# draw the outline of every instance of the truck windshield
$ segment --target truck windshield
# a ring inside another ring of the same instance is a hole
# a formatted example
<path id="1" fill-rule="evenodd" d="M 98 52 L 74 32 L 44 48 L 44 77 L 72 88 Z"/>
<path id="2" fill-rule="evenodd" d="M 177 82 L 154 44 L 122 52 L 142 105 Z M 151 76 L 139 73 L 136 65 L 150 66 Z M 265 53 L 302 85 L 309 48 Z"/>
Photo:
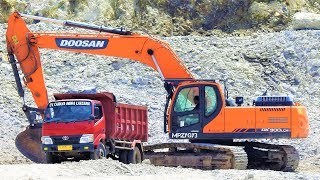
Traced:
<path id="1" fill-rule="evenodd" d="M 92 109 L 91 102 L 89 101 L 59 101 L 57 102 L 52 102 L 50 103 L 45 111 L 45 117 L 44 121 L 47 122 L 73 122 L 78 121 L 89 120 L 91 115 L 92 115 Z"/>

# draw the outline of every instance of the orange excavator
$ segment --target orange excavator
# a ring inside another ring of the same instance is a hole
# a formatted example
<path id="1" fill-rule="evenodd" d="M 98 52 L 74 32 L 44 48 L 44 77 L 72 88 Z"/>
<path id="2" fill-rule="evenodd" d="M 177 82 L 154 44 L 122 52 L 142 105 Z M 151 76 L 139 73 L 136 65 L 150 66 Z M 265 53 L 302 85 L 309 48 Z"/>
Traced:
<path id="1" fill-rule="evenodd" d="M 91 54 L 126 58 L 146 64 L 157 71 L 164 82 L 167 95 L 164 116 L 164 132 L 169 134 L 170 139 L 183 139 L 189 141 L 148 145 L 144 146 L 145 158 L 149 158 L 152 164 L 166 166 L 178 166 L 205 169 L 245 169 L 249 168 L 260 169 L 268 169 L 284 171 L 293 171 L 297 168 L 299 160 L 298 152 L 294 147 L 287 145 L 273 145 L 249 140 L 280 138 L 307 138 L 309 131 L 309 127 L 306 108 L 286 96 L 261 96 L 257 98 L 252 106 L 243 106 L 243 97 L 236 97 L 235 101 L 230 101 L 230 98 L 225 97 L 220 84 L 210 79 L 195 79 L 167 43 L 149 36 L 142 35 L 121 29 L 115 29 L 71 21 L 64 21 L 14 12 L 9 16 L 7 34 L 6 32 L 8 57 L 13 69 L 19 95 L 24 100 L 24 93 L 20 79 L 17 63 L 22 71 L 24 83 L 31 93 L 38 108 L 28 107 L 23 100 L 23 109 L 30 123 L 29 127 L 18 135 L 16 139 L 16 145 L 23 154 L 35 162 L 44 162 L 43 156 L 40 145 L 41 129 L 41 123 L 37 123 L 34 118 L 36 113 L 43 115 L 43 111 L 48 104 L 48 97 L 43 75 L 40 57 L 38 48 L 43 48 Z M 65 33 L 35 33 L 30 31 L 22 17 L 59 24 L 66 26 L 88 29 L 100 32 L 93 34 Z"/>

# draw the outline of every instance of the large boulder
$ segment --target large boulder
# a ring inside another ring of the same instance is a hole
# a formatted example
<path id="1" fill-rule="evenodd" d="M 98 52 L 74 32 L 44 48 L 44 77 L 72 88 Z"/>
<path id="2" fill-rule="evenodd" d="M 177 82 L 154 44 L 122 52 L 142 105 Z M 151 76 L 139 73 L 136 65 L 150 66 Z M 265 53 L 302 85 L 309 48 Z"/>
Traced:
<path id="1" fill-rule="evenodd" d="M 292 20 L 292 24 L 293 28 L 298 30 L 305 29 L 320 29 L 320 14 L 310 13 L 303 12 L 299 12 L 295 14 L 294 15 Z"/>

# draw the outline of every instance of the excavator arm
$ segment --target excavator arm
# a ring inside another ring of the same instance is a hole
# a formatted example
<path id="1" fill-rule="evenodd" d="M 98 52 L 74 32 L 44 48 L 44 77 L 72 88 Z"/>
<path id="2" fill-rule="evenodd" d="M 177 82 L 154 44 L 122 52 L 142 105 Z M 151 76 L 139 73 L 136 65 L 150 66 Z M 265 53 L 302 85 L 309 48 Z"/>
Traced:
<path id="1" fill-rule="evenodd" d="M 193 78 L 187 68 L 182 64 L 180 60 L 171 49 L 167 43 L 151 37 L 132 33 L 131 32 L 121 33 L 122 31 L 110 30 L 105 33 L 93 34 L 52 33 L 32 33 L 27 27 L 25 21 L 21 18 L 24 16 L 31 18 L 57 22 L 59 20 L 27 15 L 22 15 L 15 11 L 9 18 L 8 23 L 8 28 L 6 33 L 8 54 L 12 63 L 14 63 L 13 54 L 16 57 L 24 76 L 23 80 L 25 84 L 31 92 L 35 102 L 39 109 L 45 109 L 48 103 L 48 97 L 43 75 L 41 62 L 38 48 L 43 48 L 70 51 L 97 55 L 101 55 L 126 58 L 143 63 L 158 71 L 163 80 L 170 79 L 191 79 Z M 89 29 L 95 29 L 96 26 L 92 26 L 75 22 L 65 21 L 64 25 L 74 26 Z M 23 93 L 19 93 L 21 97 Z"/>

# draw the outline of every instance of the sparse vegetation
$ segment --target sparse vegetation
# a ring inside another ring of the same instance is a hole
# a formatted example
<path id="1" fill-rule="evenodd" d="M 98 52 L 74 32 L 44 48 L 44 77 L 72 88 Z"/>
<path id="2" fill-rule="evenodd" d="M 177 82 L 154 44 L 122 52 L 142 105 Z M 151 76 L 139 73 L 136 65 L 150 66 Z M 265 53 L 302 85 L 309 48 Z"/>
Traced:
<path id="1" fill-rule="evenodd" d="M 186 35 L 196 32 L 202 34 L 207 34 L 217 29 L 227 32 L 231 32 L 246 29 L 266 29 L 269 31 L 278 31 L 286 28 L 293 14 L 300 11 L 319 12 L 320 8 L 320 2 L 317 0 L 219 0 L 192 0 L 188 1 L 184 0 L 105 0 L 69 0 L 55 1 L 51 0 L 42 6 L 40 10 L 36 10 L 31 7 L 33 0 L 25 2 L 14 0 L 0 0 L 1 9 L 0 21 L 5 22 L 9 14 L 14 10 L 18 10 L 35 14 L 37 13 L 44 16 L 63 19 L 70 18 L 85 21 L 92 21 L 100 23 L 106 23 L 115 27 L 123 26 L 130 28 L 137 28 L 146 29 L 152 33 L 166 36 L 171 35 Z"/>
<path id="2" fill-rule="evenodd" d="M 73 15 L 77 15 L 78 13 L 79 12 L 83 10 L 84 6 L 88 6 L 87 0 L 68 0 L 69 4 L 68 11 L 69 9 L 69 14 Z"/>
<path id="3" fill-rule="evenodd" d="M 0 11 L 1 9 L 0 18 L 0 22 L 4 22 L 6 21 L 9 14 L 12 10 L 13 5 L 14 7 L 14 2 L 9 0 L 1 0 L 0 3 Z"/>

